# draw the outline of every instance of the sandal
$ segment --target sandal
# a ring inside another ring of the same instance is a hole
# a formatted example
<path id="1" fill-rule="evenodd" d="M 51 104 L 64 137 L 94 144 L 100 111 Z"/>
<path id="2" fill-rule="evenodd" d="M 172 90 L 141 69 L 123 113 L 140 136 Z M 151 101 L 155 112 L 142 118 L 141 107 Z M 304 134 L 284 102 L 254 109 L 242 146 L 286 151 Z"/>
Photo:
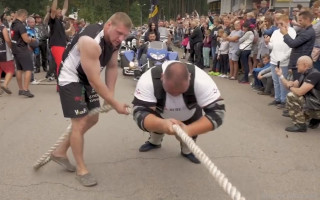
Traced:
<path id="1" fill-rule="evenodd" d="M 89 187 L 97 185 L 97 182 L 95 178 L 89 173 L 82 175 L 80 175 L 76 174 L 76 178 L 80 183 L 81 184 L 86 187 Z"/>
<path id="2" fill-rule="evenodd" d="M 12 94 L 11 90 L 9 88 L 2 86 L 1 85 L 1 89 L 8 94 Z"/>
<path id="3" fill-rule="evenodd" d="M 76 167 L 70 163 L 68 159 L 63 157 L 57 157 L 53 155 L 51 155 L 50 159 L 60 165 L 64 167 L 65 169 L 66 170 L 70 172 L 74 172 L 76 171 Z"/>

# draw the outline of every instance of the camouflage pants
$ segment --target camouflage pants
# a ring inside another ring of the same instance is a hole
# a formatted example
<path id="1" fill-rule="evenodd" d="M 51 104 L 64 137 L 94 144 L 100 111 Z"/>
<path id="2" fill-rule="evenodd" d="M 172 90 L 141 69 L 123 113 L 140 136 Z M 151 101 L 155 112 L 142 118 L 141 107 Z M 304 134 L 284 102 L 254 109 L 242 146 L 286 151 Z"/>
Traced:
<path id="1" fill-rule="evenodd" d="M 307 123 L 310 119 L 320 119 L 320 111 L 314 110 L 308 110 L 304 108 L 305 100 L 306 99 L 302 96 L 298 96 L 291 92 L 289 93 L 288 94 L 286 100 L 286 106 L 289 112 L 289 116 L 290 116 L 294 124 L 303 124 Z"/>

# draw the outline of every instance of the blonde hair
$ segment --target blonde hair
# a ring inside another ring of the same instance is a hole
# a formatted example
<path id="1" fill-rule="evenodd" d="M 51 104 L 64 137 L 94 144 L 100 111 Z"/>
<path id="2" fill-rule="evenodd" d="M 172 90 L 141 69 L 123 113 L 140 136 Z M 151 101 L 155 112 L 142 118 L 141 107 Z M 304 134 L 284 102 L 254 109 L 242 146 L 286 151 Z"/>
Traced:
<path id="1" fill-rule="evenodd" d="M 286 21 L 284 22 L 289 22 L 289 17 L 290 16 L 283 14 L 279 16 L 278 19 L 279 20 Z"/>
<path id="2" fill-rule="evenodd" d="M 116 25 L 120 23 L 121 23 L 126 27 L 129 29 L 131 29 L 133 26 L 131 18 L 125 13 L 123 12 L 117 12 L 113 14 L 107 21 L 107 23 L 110 22 L 114 25 Z"/>
<path id="3" fill-rule="evenodd" d="M 27 10 L 23 9 L 19 9 L 19 11 L 18 9 L 16 13 L 17 17 L 25 16 L 29 15 L 28 14 Z"/>

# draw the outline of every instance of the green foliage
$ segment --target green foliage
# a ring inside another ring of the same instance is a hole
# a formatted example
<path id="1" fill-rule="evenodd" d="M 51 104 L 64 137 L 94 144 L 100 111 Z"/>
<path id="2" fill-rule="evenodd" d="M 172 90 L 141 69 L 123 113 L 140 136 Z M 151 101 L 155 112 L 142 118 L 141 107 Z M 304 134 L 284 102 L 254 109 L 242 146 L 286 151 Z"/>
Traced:
<path id="1" fill-rule="evenodd" d="M 142 20 L 143 24 L 148 23 L 148 16 L 150 7 L 150 0 L 69 0 L 69 5 L 68 14 L 79 10 L 79 18 L 83 18 L 88 21 L 92 23 L 96 22 L 100 20 L 106 21 L 114 12 L 122 11 L 128 13 L 132 20 L 135 25 L 140 25 L 141 21 L 141 11 L 142 13 Z M 191 13 L 195 8 L 201 16 L 201 14 L 206 14 L 208 8 L 207 4 L 207 0 L 159 0 L 159 9 L 160 18 L 168 20 L 171 18 L 175 19 L 178 14 L 184 15 L 185 12 Z M 35 13 L 39 14 L 43 16 L 46 12 L 46 6 L 51 6 L 53 0 L 0 0 L 0 8 L 2 11 L 4 7 L 8 7 L 14 11 L 23 8 L 27 10 L 30 14 Z M 63 5 L 63 0 L 58 0 L 58 5 L 61 9 Z"/>

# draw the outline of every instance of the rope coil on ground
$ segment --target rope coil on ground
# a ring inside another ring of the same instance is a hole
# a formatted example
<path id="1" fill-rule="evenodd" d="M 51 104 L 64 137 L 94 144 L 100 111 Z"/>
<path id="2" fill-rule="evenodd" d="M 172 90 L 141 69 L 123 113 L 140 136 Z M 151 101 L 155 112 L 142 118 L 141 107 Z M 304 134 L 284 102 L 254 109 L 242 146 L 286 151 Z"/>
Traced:
<path id="1" fill-rule="evenodd" d="M 55 151 L 58 146 L 68 137 L 72 130 L 72 127 L 70 123 L 69 125 L 65 131 L 58 139 L 54 145 L 44 154 L 37 160 L 33 167 L 36 170 L 48 163 L 50 161 L 50 157 L 53 151 Z M 103 105 L 102 107 L 96 108 L 92 110 L 87 114 L 92 115 L 93 115 L 97 114 L 101 112 L 107 112 L 113 109 L 112 108 L 110 105 Z M 128 112 L 130 111 L 129 109 Z"/>
<path id="2" fill-rule="evenodd" d="M 177 125 L 173 125 L 174 130 L 181 139 L 188 147 L 193 153 L 209 171 L 210 173 L 224 190 L 233 200 L 245 200 L 245 197 L 241 196 L 241 193 L 229 182 L 227 178 L 214 164 L 210 159 L 195 143 L 181 128 L 181 127 Z"/>

